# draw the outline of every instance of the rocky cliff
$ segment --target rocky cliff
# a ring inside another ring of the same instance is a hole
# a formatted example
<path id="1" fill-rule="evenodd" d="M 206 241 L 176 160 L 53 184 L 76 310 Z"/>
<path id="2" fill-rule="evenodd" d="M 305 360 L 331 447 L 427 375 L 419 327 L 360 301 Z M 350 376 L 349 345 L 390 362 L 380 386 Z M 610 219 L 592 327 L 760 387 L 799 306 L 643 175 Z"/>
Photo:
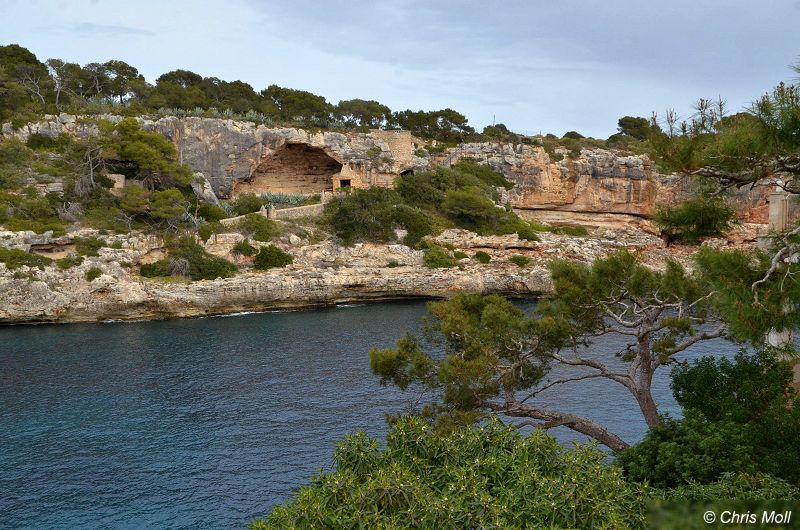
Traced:
<path id="1" fill-rule="evenodd" d="M 341 187 L 391 186 L 398 175 L 404 172 L 422 170 L 434 165 L 450 165 L 462 158 L 476 159 L 501 172 L 516 184 L 509 194 L 510 203 L 526 217 L 534 217 L 545 222 L 586 224 L 601 227 L 612 227 L 631 224 L 647 229 L 649 224 L 641 222 L 651 217 L 658 205 L 669 204 L 689 194 L 692 188 L 692 178 L 659 174 L 651 161 L 645 156 L 627 156 L 601 149 L 582 151 L 578 157 L 565 157 L 554 161 L 542 147 L 492 143 L 469 143 L 451 149 L 440 155 L 420 157 L 415 149 L 423 143 L 404 131 L 373 131 L 366 133 L 313 132 L 294 128 L 270 128 L 252 123 L 218 119 L 165 117 L 158 119 L 138 118 L 144 129 L 160 132 L 175 143 L 181 160 L 206 179 L 210 189 L 221 199 L 243 192 L 275 191 L 316 193 Z M 63 132 L 80 136 L 96 134 L 98 128 L 90 121 L 63 114 L 14 130 L 9 123 L 2 126 L 4 137 L 14 136 L 24 140 L 34 133 L 54 136 Z M 741 218 L 747 222 L 767 223 L 766 196 L 769 190 L 756 188 L 739 192 L 734 199 Z M 120 117 L 108 115 L 100 118 L 118 121 Z"/>

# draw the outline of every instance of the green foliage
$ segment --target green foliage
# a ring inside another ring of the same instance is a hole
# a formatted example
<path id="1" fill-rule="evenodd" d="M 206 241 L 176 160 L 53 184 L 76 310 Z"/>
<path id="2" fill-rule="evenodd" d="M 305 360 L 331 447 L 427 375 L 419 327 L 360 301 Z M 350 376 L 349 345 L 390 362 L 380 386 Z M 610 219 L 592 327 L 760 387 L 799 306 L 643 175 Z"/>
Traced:
<path id="1" fill-rule="evenodd" d="M 49 150 L 63 153 L 68 147 L 73 146 L 75 142 L 69 134 L 62 133 L 55 137 L 50 136 L 38 133 L 33 133 L 28 138 L 25 144 L 28 148 L 35 150 Z"/>
<path id="2" fill-rule="evenodd" d="M 13 270 L 23 266 L 34 267 L 42 269 L 53 261 L 49 258 L 36 254 L 26 252 L 20 249 L 8 248 L 0 247 L 0 262 L 4 263 L 9 270 Z"/>
<path id="3" fill-rule="evenodd" d="M 265 242 L 269 241 L 278 234 L 279 230 L 278 226 L 276 222 L 261 215 L 253 213 L 247 215 L 238 223 L 237 230 L 243 234 L 257 241 Z"/>
<path id="4" fill-rule="evenodd" d="M 220 233 L 224 233 L 226 229 L 221 223 L 217 222 L 208 222 L 200 225 L 198 231 L 198 235 L 203 242 L 207 241 L 213 235 Z"/>
<path id="5" fill-rule="evenodd" d="M 260 197 L 253 193 L 245 193 L 229 203 L 235 215 L 244 215 L 257 212 L 264 206 L 264 203 Z"/>
<path id="6" fill-rule="evenodd" d="M 535 385 L 547 372 L 549 361 L 545 354 L 568 338 L 567 330 L 554 320 L 529 318 L 506 299 L 498 296 L 484 296 L 459 293 L 446 301 L 430 303 L 428 307 L 431 319 L 427 321 L 427 335 L 438 345 L 444 346 L 445 356 L 437 352 L 426 352 L 419 341 L 410 336 L 400 340 L 395 347 L 383 350 L 373 349 L 370 353 L 371 368 L 381 379 L 382 384 L 392 383 L 403 389 L 414 383 L 435 390 L 440 402 L 434 402 L 425 409 L 426 413 L 437 415 L 442 425 L 470 423 L 482 415 L 486 403 L 490 398 L 500 396 L 505 389 L 522 390 Z M 498 377 L 499 366 L 515 364 L 518 368 Z"/>
<path id="7" fill-rule="evenodd" d="M 457 262 L 448 250 L 439 245 L 433 244 L 429 244 L 424 253 L 423 261 L 427 268 L 451 268 L 457 266 Z"/>
<path id="8" fill-rule="evenodd" d="M 528 265 L 532 261 L 528 257 L 520 255 L 514 255 L 509 258 L 510 262 L 522 268 Z"/>
<path id="9" fill-rule="evenodd" d="M 384 188 L 370 188 L 362 190 L 355 190 L 342 197 L 336 197 L 325 205 L 324 220 L 341 240 L 343 244 L 349 246 L 360 240 L 383 242 L 392 241 L 396 238 L 394 228 L 396 224 L 395 217 L 395 207 L 400 204 L 400 197 L 395 190 Z"/>
<path id="10" fill-rule="evenodd" d="M 485 264 L 489 263 L 491 260 L 491 258 L 489 254 L 483 251 L 479 251 L 474 254 L 473 258 L 480 263 Z"/>
<path id="11" fill-rule="evenodd" d="M 585 136 L 584 136 L 579 133 L 575 131 L 567 131 L 563 136 L 563 138 L 567 139 L 571 139 L 578 140 L 585 138 Z"/>
<path id="12" fill-rule="evenodd" d="M 739 353 L 734 361 L 704 357 L 687 366 L 677 367 L 672 374 L 672 388 L 676 399 L 685 410 L 685 418 L 678 420 L 667 419 L 661 427 L 651 430 L 642 442 L 622 454 L 619 460 L 633 480 L 646 480 L 658 487 L 670 487 L 695 483 L 708 484 L 729 473 L 767 473 L 787 481 L 796 486 L 800 485 L 800 413 L 792 385 L 792 369 L 784 362 L 778 362 L 772 355 L 762 351 L 756 354 Z"/>
<path id="13" fill-rule="evenodd" d="M 156 220 L 168 223 L 177 221 L 186 213 L 188 203 L 181 192 L 175 188 L 169 188 L 164 190 L 154 191 L 153 198 L 150 208 L 149 215 Z"/>
<path id="14" fill-rule="evenodd" d="M 395 268 L 399 266 L 400 265 L 398 261 L 394 260 L 390 260 L 387 264 L 386 267 L 389 268 Z"/>
<path id="15" fill-rule="evenodd" d="M 147 213 L 150 208 L 150 201 L 152 196 L 151 192 L 140 185 L 131 183 L 124 188 L 123 194 L 120 200 L 120 208 L 125 212 L 134 215 L 142 215 Z"/>
<path id="16" fill-rule="evenodd" d="M 59 269 L 66 270 L 79 265 L 83 263 L 84 257 L 79 255 L 71 254 L 71 255 L 61 258 L 55 261 L 55 262 Z"/>
<path id="17" fill-rule="evenodd" d="M 254 258 L 254 267 L 261 270 L 265 270 L 273 268 L 281 268 L 293 263 L 293 256 L 283 251 L 274 245 L 269 245 L 261 248 Z"/>
<path id="18" fill-rule="evenodd" d="M 487 167 L 470 160 L 463 160 L 451 168 L 438 168 L 432 171 L 403 176 L 397 179 L 395 190 L 377 188 L 364 190 L 354 190 L 344 197 L 338 197 L 326 204 L 324 220 L 347 246 L 361 240 L 382 242 L 395 241 L 395 229 L 408 230 L 403 242 L 411 246 L 418 245 L 423 238 L 436 232 L 449 225 L 470 229 L 482 234 L 505 234 L 517 232 L 522 238 L 537 239 L 535 231 L 514 213 L 494 205 L 499 196 L 495 188 L 501 186 L 507 188 L 513 186 L 503 176 Z"/>
<path id="19" fill-rule="evenodd" d="M 232 248 L 232 252 L 239 255 L 248 256 L 252 256 L 257 253 L 257 249 L 249 243 L 249 241 L 245 239 L 236 243 Z"/>
<path id="20" fill-rule="evenodd" d="M 377 440 L 367 438 L 362 432 L 347 436 L 334 452 L 335 471 L 315 476 L 311 485 L 300 489 L 289 503 L 276 507 L 267 518 L 250 523 L 251 530 L 295 528 L 397 528 L 411 526 L 419 528 L 638 528 L 644 525 L 647 488 L 624 480 L 619 468 L 603 464 L 604 454 L 589 445 L 566 451 L 551 437 L 539 432 L 524 437 L 515 429 L 494 420 L 484 426 L 441 435 L 420 419 L 408 418 L 393 424 L 383 451 L 379 450 Z"/>
<path id="21" fill-rule="evenodd" d="M 161 260 L 151 264 L 143 264 L 140 268 L 140 274 L 144 277 L 162 277 L 171 276 L 170 263 L 185 259 L 188 266 L 187 276 L 195 281 L 199 280 L 231 277 L 237 270 L 234 264 L 222 258 L 208 254 L 204 249 L 190 238 L 184 237 L 177 241 L 175 245 L 169 250 L 169 258 Z"/>
<path id="22" fill-rule="evenodd" d="M 143 131 L 135 118 L 125 118 L 115 125 L 104 121 L 98 122 L 101 130 L 100 142 L 105 151 L 104 158 L 117 159 L 120 171 L 130 173 L 129 167 L 134 168 L 131 176 L 142 181 L 149 188 L 168 188 L 175 185 L 187 186 L 192 178 L 192 170 L 178 162 L 176 148 L 171 141 L 159 133 Z"/>
<path id="23" fill-rule="evenodd" d="M 754 289 L 753 285 L 765 278 L 771 262 L 770 255 L 760 251 L 717 251 L 703 246 L 695 256 L 698 271 L 702 279 L 715 294 L 713 300 L 715 308 L 729 327 L 730 337 L 740 341 L 749 341 L 754 344 L 763 344 L 765 335 L 772 329 L 779 331 L 797 328 L 800 323 L 800 308 L 794 302 L 800 298 L 800 284 L 789 280 L 800 268 L 797 264 L 785 264 L 779 272 L 771 275 Z"/>
<path id="24" fill-rule="evenodd" d="M 670 237 L 689 243 L 695 243 L 704 238 L 718 236 L 729 230 L 736 213 L 719 198 L 711 198 L 700 197 L 691 199 L 673 207 L 659 208 L 653 218 L 654 224 Z"/>
<path id="25" fill-rule="evenodd" d="M 102 271 L 100 268 L 96 267 L 92 267 L 86 271 L 85 275 L 85 279 L 90 282 L 98 278 L 102 275 Z"/>
<path id="26" fill-rule="evenodd" d="M 453 257 L 458 260 L 464 259 L 469 257 L 467 254 L 461 251 L 454 251 L 453 253 Z"/>
<path id="27" fill-rule="evenodd" d="M 208 222 L 217 222 L 228 217 L 227 212 L 221 207 L 208 203 L 202 203 L 197 206 L 196 214 L 198 218 L 202 218 Z"/>
<path id="28" fill-rule="evenodd" d="M 643 141 L 647 139 L 651 132 L 651 123 L 647 118 L 626 116 L 618 120 L 618 132 L 639 141 Z"/>
<path id="29" fill-rule="evenodd" d="M 99 256 L 99 249 L 106 246 L 106 242 L 100 238 L 94 237 L 85 238 L 75 237 L 74 240 L 75 248 L 77 253 L 82 256 Z"/>

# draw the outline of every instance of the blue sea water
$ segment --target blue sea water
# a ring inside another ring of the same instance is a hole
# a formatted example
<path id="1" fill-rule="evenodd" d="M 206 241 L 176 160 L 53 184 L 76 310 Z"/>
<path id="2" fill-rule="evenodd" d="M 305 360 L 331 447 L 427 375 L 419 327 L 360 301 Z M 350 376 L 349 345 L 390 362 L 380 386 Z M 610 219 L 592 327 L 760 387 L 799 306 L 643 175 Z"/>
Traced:
<path id="1" fill-rule="evenodd" d="M 407 331 L 418 331 L 426 307 L 421 301 L 361 305 L 310 311 L 249 314 L 211 318 L 149 322 L 0 327 L 0 528 L 92 529 L 97 528 L 242 528 L 254 517 L 264 515 L 317 472 L 330 466 L 332 449 L 344 434 L 360 428 L 381 439 L 386 433 L 385 412 L 401 412 L 415 396 L 382 386 L 369 370 L 368 351 L 372 346 L 389 347 Z M 539 402 L 552 407 L 584 414 L 602 422 L 629 441 L 637 441 L 646 430 L 637 406 L 625 389 L 603 380 L 588 380 L 551 389 Z M 667 369 L 657 375 L 653 392 L 663 411 L 678 413 L 668 387 Z M 720 340 L 693 347 L 685 359 L 708 353 L 730 355 L 737 347 Z M 613 344 L 598 344 L 591 352 L 614 365 Z M 565 443 L 579 438 L 561 427 L 553 432 Z"/>

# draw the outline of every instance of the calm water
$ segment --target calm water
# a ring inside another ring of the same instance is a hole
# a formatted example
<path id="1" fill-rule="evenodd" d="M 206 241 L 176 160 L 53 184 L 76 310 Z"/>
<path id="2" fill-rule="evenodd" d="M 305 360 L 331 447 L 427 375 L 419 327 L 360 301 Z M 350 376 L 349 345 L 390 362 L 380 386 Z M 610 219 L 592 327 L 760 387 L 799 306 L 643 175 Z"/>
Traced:
<path id="1" fill-rule="evenodd" d="M 0 528 L 240 528 L 255 516 L 262 515 L 323 467 L 329 467 L 332 448 L 343 434 L 362 427 L 370 436 L 385 436 L 384 412 L 403 410 L 410 396 L 380 386 L 369 370 L 367 353 L 371 346 L 390 346 L 408 330 L 418 330 L 425 307 L 421 301 L 357 306 L 314 311 L 254 314 L 194 320 L 0 328 Z M 585 414 L 602 421 L 630 441 L 641 437 L 645 429 L 634 401 L 626 392 L 602 381 L 590 381 L 552 390 L 547 399 L 552 406 Z M 675 411 L 665 371 L 656 382 L 655 394 L 664 411 Z M 720 341 L 694 349 L 688 357 L 710 352 L 729 354 L 736 348 Z M 575 437 L 568 430 L 554 432 L 565 443 Z M 595 350 L 602 357 L 607 344 Z"/>

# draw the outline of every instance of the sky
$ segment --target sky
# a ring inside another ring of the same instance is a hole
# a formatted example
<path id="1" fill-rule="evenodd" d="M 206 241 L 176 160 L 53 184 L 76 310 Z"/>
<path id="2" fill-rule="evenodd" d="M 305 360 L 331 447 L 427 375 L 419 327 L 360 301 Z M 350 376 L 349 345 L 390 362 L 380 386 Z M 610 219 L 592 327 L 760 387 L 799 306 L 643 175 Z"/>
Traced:
<path id="1" fill-rule="evenodd" d="M 119 58 L 138 68 L 150 83 L 166 71 L 185 69 L 231 81 L 239 78 L 259 90 L 272 84 L 314 92 L 335 103 L 343 99 L 375 99 L 395 110 L 434 110 L 450 107 L 464 114 L 478 131 L 495 121 L 523 134 L 578 132 L 603 139 L 615 132 L 618 118 L 627 115 L 648 117 L 674 107 L 683 118 L 691 116 L 691 104 L 699 98 L 725 98 L 734 113 L 781 81 L 793 81 L 798 75 L 789 68 L 800 60 L 800 0 L 585 0 L 425 1 L 407 0 L 223 0 L 0 0 L 0 44 L 16 43 L 32 50 L 41 61 L 53 57 L 82 64 Z"/>

